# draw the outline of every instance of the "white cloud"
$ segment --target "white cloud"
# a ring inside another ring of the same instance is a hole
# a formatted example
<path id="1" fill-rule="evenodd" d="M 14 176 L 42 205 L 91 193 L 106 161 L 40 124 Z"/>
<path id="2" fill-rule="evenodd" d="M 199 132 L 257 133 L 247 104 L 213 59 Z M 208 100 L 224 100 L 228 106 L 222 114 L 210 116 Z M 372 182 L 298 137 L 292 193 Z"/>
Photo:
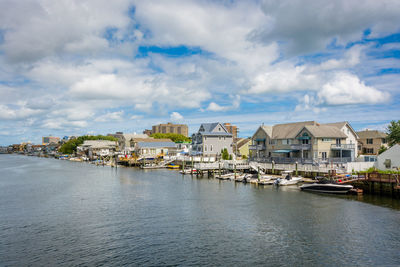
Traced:
<path id="1" fill-rule="evenodd" d="M 172 112 L 170 116 L 170 120 L 173 122 L 181 122 L 184 118 L 180 113 L 176 112 Z"/>
<path id="2" fill-rule="evenodd" d="M 0 47 L 5 53 L 6 57 L 13 62 L 30 62 L 48 56 L 52 56 L 64 53 L 92 53 L 97 50 L 102 50 L 107 47 L 107 42 L 103 37 L 106 28 L 124 28 L 130 23 L 127 10 L 130 5 L 130 0 L 118 0 L 110 2 L 105 0 L 95 1 L 77 1 L 63 0 L 55 2 L 47 0 L 39 1 L 6 1 L 0 2 L 0 22 L 1 28 L 5 31 L 4 38 L 4 42 Z"/>
<path id="3" fill-rule="evenodd" d="M 338 73 L 332 81 L 324 85 L 321 90 L 318 94 L 319 101 L 325 104 L 330 105 L 337 105 L 360 104 L 379 104 L 377 103 L 386 104 L 390 100 L 390 96 L 388 93 L 380 91 L 375 88 L 370 86 L 366 86 L 357 76 L 346 73 Z"/>
<path id="4" fill-rule="evenodd" d="M 226 111 L 231 110 L 238 109 L 240 105 L 240 95 L 235 95 L 237 96 L 231 96 L 232 100 L 233 98 L 232 105 L 230 106 L 221 106 L 214 102 L 210 102 L 207 108 L 207 110 L 212 111 L 218 112 L 222 111 Z"/>
<path id="5" fill-rule="evenodd" d="M 123 119 L 124 112 L 122 111 L 117 111 L 115 112 L 110 112 L 96 117 L 95 120 L 97 122 L 101 122 L 118 121 L 122 121 Z"/>
<path id="6" fill-rule="evenodd" d="M 252 35 L 253 39 L 267 43 L 274 42 L 278 40 L 287 43 L 288 52 L 294 54 L 316 52 L 324 49 L 335 38 L 339 44 L 345 44 L 350 41 L 355 41 L 360 39 L 363 33 L 368 28 L 372 28 L 372 36 L 381 36 L 399 29 L 400 18 L 398 15 L 400 12 L 400 2 L 395 0 L 387 0 L 377 1 L 373 0 L 357 1 L 338 0 L 327 3 L 323 1 L 315 0 L 287 0 L 279 1 L 267 0 L 262 2 L 262 8 L 266 15 L 271 19 L 272 23 L 268 23 L 264 28 L 255 30 Z"/>

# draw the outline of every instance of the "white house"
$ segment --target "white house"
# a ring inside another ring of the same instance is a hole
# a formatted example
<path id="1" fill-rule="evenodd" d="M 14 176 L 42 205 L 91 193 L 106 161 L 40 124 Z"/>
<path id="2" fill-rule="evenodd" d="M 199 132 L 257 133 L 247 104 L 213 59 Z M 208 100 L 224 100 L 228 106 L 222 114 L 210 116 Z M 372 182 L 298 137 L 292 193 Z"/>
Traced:
<path id="1" fill-rule="evenodd" d="M 389 170 L 400 169 L 400 145 L 398 144 L 395 145 L 379 155 L 378 156 L 374 166 L 378 169 L 383 170 Z"/>

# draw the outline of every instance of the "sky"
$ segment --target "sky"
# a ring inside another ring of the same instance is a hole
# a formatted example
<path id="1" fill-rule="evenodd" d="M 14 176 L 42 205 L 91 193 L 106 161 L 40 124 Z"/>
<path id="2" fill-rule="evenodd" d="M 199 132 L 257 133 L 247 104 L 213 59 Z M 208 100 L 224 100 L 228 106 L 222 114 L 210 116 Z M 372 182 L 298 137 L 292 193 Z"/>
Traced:
<path id="1" fill-rule="evenodd" d="M 170 0 L 166 1 L 104 0 L 0 0 L 0 145 L 24 142 L 41 143 L 41 136 L 63 136 L 112 133 L 119 131 L 138 134 L 156 124 L 170 122 L 189 124 L 189 134 L 197 131 L 200 124 L 210 122 L 228 122 L 238 126 L 241 138 L 251 136 L 262 123 L 266 125 L 309 120 L 315 120 L 322 123 L 348 121 L 356 130 L 369 129 L 385 130 L 390 120 L 400 120 L 400 0 L 272 0 L 236 1 Z"/>

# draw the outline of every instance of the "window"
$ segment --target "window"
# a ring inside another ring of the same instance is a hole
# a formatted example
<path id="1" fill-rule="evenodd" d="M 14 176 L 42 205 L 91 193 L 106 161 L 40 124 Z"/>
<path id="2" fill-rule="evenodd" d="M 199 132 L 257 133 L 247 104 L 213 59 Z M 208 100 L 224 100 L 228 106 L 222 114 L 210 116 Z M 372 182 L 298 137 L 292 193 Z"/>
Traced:
<path id="1" fill-rule="evenodd" d="M 382 138 L 382 143 L 385 144 L 387 143 L 387 140 L 384 138 Z"/>
<path id="2" fill-rule="evenodd" d="M 322 155 L 322 159 L 326 159 L 327 157 L 327 152 L 322 152 L 321 155 Z"/>
<path id="3" fill-rule="evenodd" d="M 210 151 L 213 151 L 213 145 L 210 145 Z"/>
<path id="4" fill-rule="evenodd" d="M 374 149 L 372 148 L 366 148 L 366 153 L 369 154 L 373 154 L 374 153 Z"/>
<path id="5" fill-rule="evenodd" d="M 350 130 L 348 128 L 347 130 L 347 134 L 350 134 Z"/>
<path id="6" fill-rule="evenodd" d="M 291 139 L 282 139 L 282 144 L 285 145 L 290 145 L 291 143 Z"/>
<path id="7" fill-rule="evenodd" d="M 373 144 L 373 139 L 366 139 L 368 145 L 369 144 Z"/>
<path id="8" fill-rule="evenodd" d="M 204 145 L 204 151 L 207 151 L 207 145 Z"/>
<path id="9" fill-rule="evenodd" d="M 322 138 L 322 141 L 325 142 L 330 142 L 333 140 L 330 138 Z"/>

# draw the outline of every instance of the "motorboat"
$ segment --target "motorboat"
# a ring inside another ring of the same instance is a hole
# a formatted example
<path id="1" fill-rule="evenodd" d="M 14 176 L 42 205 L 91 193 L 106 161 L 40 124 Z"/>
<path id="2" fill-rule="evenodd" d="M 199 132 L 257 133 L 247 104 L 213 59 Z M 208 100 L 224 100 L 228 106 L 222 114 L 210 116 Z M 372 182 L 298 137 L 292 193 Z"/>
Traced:
<path id="1" fill-rule="evenodd" d="M 291 171 L 283 171 L 282 173 L 282 177 L 275 180 L 274 183 L 275 185 L 284 186 L 291 185 L 295 185 L 302 181 L 303 178 L 299 176 L 297 176 L 293 177 L 292 173 L 294 173 Z"/>
<path id="2" fill-rule="evenodd" d="M 228 180 L 233 179 L 234 175 L 234 173 L 230 173 L 226 174 L 223 174 L 215 177 L 218 179 L 223 180 Z"/>
<path id="3" fill-rule="evenodd" d="M 257 183 L 260 185 L 272 185 L 275 181 L 274 177 L 272 176 L 267 175 L 264 175 L 260 176 L 260 178 Z"/>
<path id="4" fill-rule="evenodd" d="M 188 168 L 190 169 L 185 169 L 180 171 L 181 174 L 193 174 L 191 173 L 196 174 L 197 172 L 197 170 L 196 169 L 192 169 Z"/>
<path id="5" fill-rule="evenodd" d="M 315 183 L 309 184 L 305 184 L 301 186 L 300 187 L 301 190 L 315 192 L 327 193 L 340 194 L 345 194 L 352 189 L 353 189 L 353 185 L 349 185 L 339 184 L 334 181 L 329 180 L 325 179 L 322 179 Z"/>

